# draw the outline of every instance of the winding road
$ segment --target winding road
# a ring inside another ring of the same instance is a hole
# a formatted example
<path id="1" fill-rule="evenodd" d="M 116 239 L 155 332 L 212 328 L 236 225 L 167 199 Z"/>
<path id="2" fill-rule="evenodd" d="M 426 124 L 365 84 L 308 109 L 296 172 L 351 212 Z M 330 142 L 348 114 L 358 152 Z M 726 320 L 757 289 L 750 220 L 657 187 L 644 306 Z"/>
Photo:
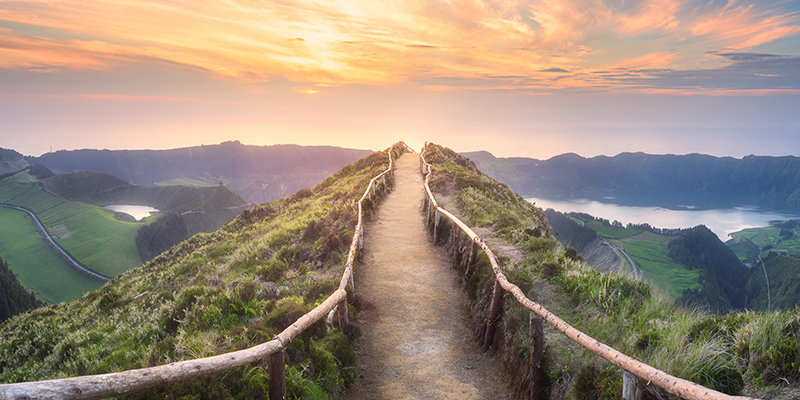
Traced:
<path id="1" fill-rule="evenodd" d="M 615 250 L 621 252 L 627 259 L 631 265 L 633 270 L 634 277 L 635 279 L 639 279 L 639 274 L 635 263 L 623 249 L 609 242 L 604 240 L 604 242 L 610 246 Z"/>
<path id="2" fill-rule="evenodd" d="M 110 281 L 111 279 L 86 268 L 76 261 L 70 254 L 54 241 L 36 215 L 32 212 L 23 208 L 6 204 L 0 204 L 0 206 L 26 212 L 30 215 L 36 223 L 46 239 L 65 257 L 79 270 L 91 276 L 106 282 Z"/>

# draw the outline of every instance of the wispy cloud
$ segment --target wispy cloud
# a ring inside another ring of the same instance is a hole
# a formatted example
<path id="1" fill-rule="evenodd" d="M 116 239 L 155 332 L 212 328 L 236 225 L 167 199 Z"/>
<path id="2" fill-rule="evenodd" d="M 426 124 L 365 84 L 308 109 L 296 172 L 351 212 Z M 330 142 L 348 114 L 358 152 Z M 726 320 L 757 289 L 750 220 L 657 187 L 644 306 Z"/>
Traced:
<path id="1" fill-rule="evenodd" d="M 685 0 L 645 0 L 638 2 L 587 0 L 472 0 L 375 2 L 371 0 L 286 0 L 270 2 L 199 0 L 105 2 L 92 0 L 80 2 L 52 2 L 22 1 L 0 4 L 0 68 L 52 73 L 68 70 L 113 70 L 130 64 L 164 62 L 206 72 L 209 76 L 250 85 L 285 79 L 307 88 L 352 85 L 416 85 L 457 90 L 501 89 L 528 92 L 589 88 L 611 90 L 639 87 L 604 72 L 642 76 L 644 70 L 692 71 L 717 69 L 740 60 L 716 57 L 708 52 L 752 51 L 780 39 L 800 40 L 800 11 L 786 8 L 782 1 L 754 1 L 705 2 Z M 513 80 L 492 78 L 500 76 L 522 77 Z"/>

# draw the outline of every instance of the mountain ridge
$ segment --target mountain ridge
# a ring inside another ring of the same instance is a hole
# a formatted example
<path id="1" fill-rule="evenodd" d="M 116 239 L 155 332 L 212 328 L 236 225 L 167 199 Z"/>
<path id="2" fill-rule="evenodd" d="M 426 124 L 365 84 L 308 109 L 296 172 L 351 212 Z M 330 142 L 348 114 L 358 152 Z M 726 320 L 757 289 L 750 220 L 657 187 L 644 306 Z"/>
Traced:
<path id="1" fill-rule="evenodd" d="M 170 185 L 171 181 L 183 180 L 209 186 L 223 184 L 246 200 L 255 203 L 263 203 L 284 197 L 300 189 L 311 187 L 342 167 L 372 153 L 370 150 L 349 149 L 332 146 L 304 146 L 289 144 L 266 146 L 245 145 L 236 140 L 214 145 L 206 145 L 163 150 L 99 150 L 95 149 L 63 150 L 44 154 L 38 157 L 24 157 L 27 163 L 44 165 L 59 174 L 82 171 L 106 173 L 133 184 L 143 186 Z"/>
<path id="2" fill-rule="evenodd" d="M 553 198 L 588 197 L 604 196 L 627 190 L 688 190 L 715 193 L 725 193 L 760 196 L 800 204 L 800 158 L 793 156 L 772 157 L 751 155 L 740 159 L 695 153 L 683 155 L 654 155 L 641 152 L 619 154 L 613 157 L 601 156 L 586 158 L 573 153 L 562 154 L 546 160 L 519 157 L 509 158 L 499 158 L 486 151 L 461 153 L 473 161 L 488 174 L 506 183 L 514 190 L 526 196 L 539 196 Z"/>

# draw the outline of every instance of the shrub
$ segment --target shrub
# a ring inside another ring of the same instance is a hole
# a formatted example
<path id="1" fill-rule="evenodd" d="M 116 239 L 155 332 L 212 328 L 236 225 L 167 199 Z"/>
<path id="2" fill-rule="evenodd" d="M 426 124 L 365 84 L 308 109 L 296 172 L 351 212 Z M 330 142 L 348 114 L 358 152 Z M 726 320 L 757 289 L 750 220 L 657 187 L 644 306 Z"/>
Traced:
<path id="1" fill-rule="evenodd" d="M 283 277 L 284 272 L 287 270 L 287 266 L 285 262 L 278 260 L 269 263 L 261 267 L 257 271 L 257 275 L 261 277 L 265 281 L 271 281 L 275 282 L 279 280 Z"/>

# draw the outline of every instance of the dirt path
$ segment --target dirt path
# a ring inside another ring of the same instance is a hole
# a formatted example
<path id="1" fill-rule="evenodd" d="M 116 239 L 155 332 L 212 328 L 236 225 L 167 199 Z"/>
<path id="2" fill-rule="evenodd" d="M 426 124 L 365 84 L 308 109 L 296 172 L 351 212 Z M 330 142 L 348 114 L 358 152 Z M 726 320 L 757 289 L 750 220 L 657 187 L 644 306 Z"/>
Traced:
<path id="1" fill-rule="evenodd" d="M 362 335 L 358 340 L 359 378 L 345 396 L 350 399 L 511 399 L 514 395 L 504 386 L 498 363 L 482 353 L 471 337 L 465 313 L 466 297 L 461 288 L 457 276 L 442 251 L 432 245 L 424 229 L 424 218 L 420 210 L 423 190 L 417 154 L 404 154 L 397 162 L 394 189 L 381 205 L 373 221 L 366 226 L 364 258 L 357 269 L 356 295 L 363 306 L 358 322 Z"/>

